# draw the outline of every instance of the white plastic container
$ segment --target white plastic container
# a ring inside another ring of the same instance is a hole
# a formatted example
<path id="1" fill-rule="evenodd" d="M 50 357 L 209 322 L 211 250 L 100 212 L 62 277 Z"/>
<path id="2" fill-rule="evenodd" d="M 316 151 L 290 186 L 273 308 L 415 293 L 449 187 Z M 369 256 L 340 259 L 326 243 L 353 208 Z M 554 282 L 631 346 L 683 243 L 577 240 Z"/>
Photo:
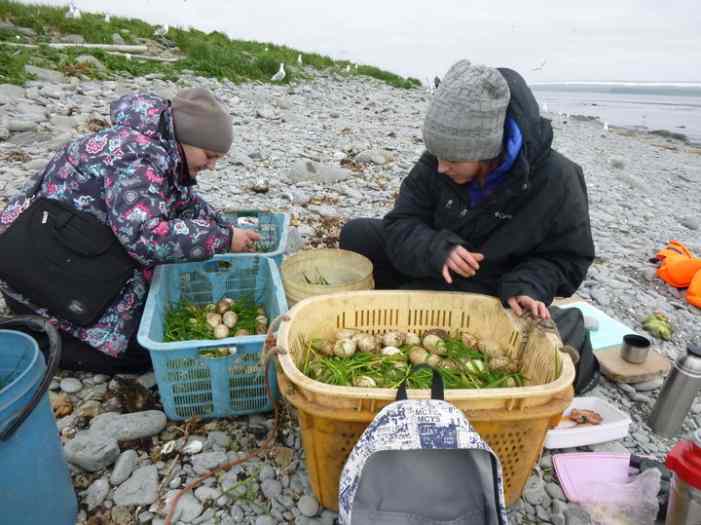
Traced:
<path id="1" fill-rule="evenodd" d="M 599 398 L 593 397 L 579 397 L 574 399 L 563 415 L 568 415 L 572 409 L 582 409 L 595 411 L 603 418 L 600 425 L 580 425 L 570 428 L 557 427 L 547 432 L 545 440 L 544 447 L 550 449 L 558 449 L 585 446 L 621 439 L 627 435 L 631 421 L 630 417 L 609 403 Z"/>

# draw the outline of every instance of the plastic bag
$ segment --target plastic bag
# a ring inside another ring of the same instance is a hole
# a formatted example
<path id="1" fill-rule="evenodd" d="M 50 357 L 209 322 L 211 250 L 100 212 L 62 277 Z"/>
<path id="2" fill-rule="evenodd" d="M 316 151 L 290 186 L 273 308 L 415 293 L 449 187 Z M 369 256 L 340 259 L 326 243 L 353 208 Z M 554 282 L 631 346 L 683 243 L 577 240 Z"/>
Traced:
<path id="1" fill-rule="evenodd" d="M 579 502 L 582 508 L 587 511 L 590 516 L 593 525 L 655 525 L 658 512 L 658 502 L 657 495 L 660 489 L 661 479 L 661 472 L 656 469 L 648 469 L 637 476 L 627 484 L 611 483 L 598 483 L 591 486 L 591 497 L 589 501 Z"/>

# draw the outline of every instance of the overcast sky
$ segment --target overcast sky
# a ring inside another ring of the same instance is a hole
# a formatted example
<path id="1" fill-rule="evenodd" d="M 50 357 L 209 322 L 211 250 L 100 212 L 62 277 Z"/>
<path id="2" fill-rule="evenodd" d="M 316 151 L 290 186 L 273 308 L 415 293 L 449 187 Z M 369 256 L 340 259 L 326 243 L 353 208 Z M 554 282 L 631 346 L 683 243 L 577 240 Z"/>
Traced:
<path id="1" fill-rule="evenodd" d="M 287 0 L 76 0 L 78 7 L 84 10 L 136 17 L 150 22 L 195 27 L 202 30 L 221 30 L 231 37 L 272 42 L 380 67 L 425 80 L 444 73 L 451 64 L 461 58 L 494 66 L 507 66 L 519 70 L 529 82 L 618 80 L 633 81 L 701 81 L 701 11 L 692 0 L 589 0 L 585 2 L 545 0 L 399 0 Z M 67 0 L 41 0 L 46 4 L 67 5 Z M 543 69 L 534 71 L 544 61 Z"/>

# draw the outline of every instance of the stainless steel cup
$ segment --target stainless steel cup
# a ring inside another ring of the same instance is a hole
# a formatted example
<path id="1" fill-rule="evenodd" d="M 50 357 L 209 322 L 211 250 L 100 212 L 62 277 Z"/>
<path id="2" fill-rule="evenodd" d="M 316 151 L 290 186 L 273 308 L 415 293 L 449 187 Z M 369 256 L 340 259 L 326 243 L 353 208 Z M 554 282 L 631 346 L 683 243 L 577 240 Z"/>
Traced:
<path id="1" fill-rule="evenodd" d="M 626 361 L 633 364 L 642 364 L 647 359 L 650 347 L 650 340 L 642 336 L 635 334 L 628 334 L 623 337 L 623 344 L 621 348 L 621 357 Z"/>

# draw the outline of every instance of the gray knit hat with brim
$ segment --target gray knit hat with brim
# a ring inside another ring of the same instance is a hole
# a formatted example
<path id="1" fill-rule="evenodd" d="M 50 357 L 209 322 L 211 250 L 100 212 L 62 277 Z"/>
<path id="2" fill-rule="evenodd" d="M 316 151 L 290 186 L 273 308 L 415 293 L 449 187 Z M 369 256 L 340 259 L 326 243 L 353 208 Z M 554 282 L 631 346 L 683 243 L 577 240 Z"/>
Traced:
<path id="1" fill-rule="evenodd" d="M 193 88 L 179 91 L 172 102 L 172 108 L 176 139 L 182 144 L 186 144 L 219 153 L 227 153 L 233 143 L 233 133 L 232 118 L 215 97 L 205 88 Z"/>
<path id="2" fill-rule="evenodd" d="M 507 108 L 510 100 L 510 91 L 507 83 L 501 74 L 495 69 L 480 65 L 472 65 L 468 60 L 461 60 L 452 66 L 441 82 L 430 103 L 423 126 L 423 137 L 427 149 L 440 160 L 451 161 L 475 161 L 496 158 L 502 150 L 503 131 Z"/>

